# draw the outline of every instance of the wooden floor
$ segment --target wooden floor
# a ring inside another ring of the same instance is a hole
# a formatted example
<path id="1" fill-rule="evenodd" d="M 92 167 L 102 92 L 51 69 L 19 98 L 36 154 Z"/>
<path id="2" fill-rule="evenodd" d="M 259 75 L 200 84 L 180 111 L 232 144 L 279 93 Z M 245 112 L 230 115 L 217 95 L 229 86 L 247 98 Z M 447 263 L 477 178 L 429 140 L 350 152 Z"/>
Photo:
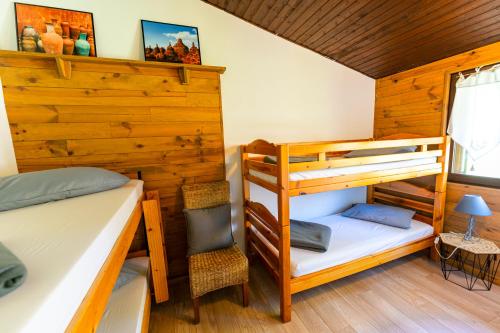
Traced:
<path id="1" fill-rule="evenodd" d="M 187 282 L 173 287 L 171 300 L 163 305 L 153 306 L 151 315 L 150 332 L 346 332 L 500 332 L 500 286 L 493 286 L 491 291 L 470 292 L 443 279 L 438 265 L 428 260 L 426 256 L 419 255 L 405 258 L 293 296 L 292 322 L 283 325 L 279 320 L 279 300 L 277 288 L 267 272 L 258 262 L 252 265 L 250 277 L 250 306 L 246 308 L 241 307 L 241 293 L 239 288 L 228 288 L 208 294 L 201 299 L 201 324 L 191 325 L 192 311 Z"/>

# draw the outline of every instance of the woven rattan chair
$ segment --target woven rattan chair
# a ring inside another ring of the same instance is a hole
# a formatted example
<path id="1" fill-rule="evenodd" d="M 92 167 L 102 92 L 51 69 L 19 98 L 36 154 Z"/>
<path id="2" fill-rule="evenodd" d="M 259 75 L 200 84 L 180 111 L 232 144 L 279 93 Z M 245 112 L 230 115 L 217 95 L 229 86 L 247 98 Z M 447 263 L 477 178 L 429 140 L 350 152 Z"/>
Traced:
<path id="1" fill-rule="evenodd" d="M 246 257 L 236 245 L 228 248 L 192 255 L 188 258 L 189 266 L 189 276 L 191 295 L 193 301 L 194 315 L 194 322 L 198 324 L 200 319 L 199 312 L 199 297 L 209 292 L 226 287 L 236 285 L 242 285 L 243 302 L 243 306 L 248 306 L 248 261 Z M 182 187 L 185 208 L 190 209 L 198 209 L 211 207 L 227 203 L 229 202 L 229 183 L 223 180 L 222 182 L 188 185 Z"/>

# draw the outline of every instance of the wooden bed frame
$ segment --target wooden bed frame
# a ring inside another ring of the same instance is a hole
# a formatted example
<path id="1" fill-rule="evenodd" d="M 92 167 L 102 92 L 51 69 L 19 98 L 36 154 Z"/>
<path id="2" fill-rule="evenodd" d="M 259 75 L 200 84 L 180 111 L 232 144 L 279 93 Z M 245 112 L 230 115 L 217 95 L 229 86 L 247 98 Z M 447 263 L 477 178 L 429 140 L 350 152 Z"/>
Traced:
<path id="1" fill-rule="evenodd" d="M 263 140 L 257 140 L 247 145 L 241 145 L 241 156 L 246 242 L 246 249 L 249 256 L 257 255 L 278 283 L 280 291 L 280 305 L 281 321 L 286 322 L 291 320 L 292 294 L 318 286 L 430 247 L 433 245 L 434 236 L 429 237 L 355 260 L 350 262 L 298 277 L 291 277 L 290 266 L 290 224 L 289 197 L 368 185 L 367 202 L 378 202 L 407 207 L 417 211 L 414 218 L 433 226 L 435 235 L 442 230 L 448 166 L 449 137 L 418 137 L 411 135 L 400 135 L 375 140 L 364 140 L 300 143 L 273 144 Z M 437 157 L 436 163 L 386 170 L 299 181 L 289 181 L 289 174 L 293 172 L 424 158 Z M 368 149 L 413 146 L 419 147 L 416 152 L 397 154 L 340 159 L 328 159 L 328 157 L 340 156 L 349 151 Z M 250 181 L 277 194 L 278 212 L 277 220 L 262 204 L 250 200 Z M 434 189 L 430 190 L 401 180 L 436 175 Z M 289 163 L 289 156 L 315 156 L 318 160 L 313 162 Z M 250 172 L 255 171 L 276 178 L 276 182 L 270 182 Z M 265 155 L 277 156 L 277 163 L 273 164 L 264 162 Z"/>
<path id="2" fill-rule="evenodd" d="M 144 192 L 136 203 L 135 207 L 128 219 L 127 223 L 108 256 L 92 285 L 67 328 L 65 332 L 95 332 L 103 315 L 112 292 L 114 286 L 126 258 L 133 239 L 140 222 L 143 217 L 146 225 L 152 277 L 156 303 L 167 301 L 169 297 L 167 283 L 166 257 L 161 218 L 159 196 L 157 191 Z M 151 299 L 148 294 L 146 301 L 142 328 L 142 332 L 147 332 L 148 328 Z"/>

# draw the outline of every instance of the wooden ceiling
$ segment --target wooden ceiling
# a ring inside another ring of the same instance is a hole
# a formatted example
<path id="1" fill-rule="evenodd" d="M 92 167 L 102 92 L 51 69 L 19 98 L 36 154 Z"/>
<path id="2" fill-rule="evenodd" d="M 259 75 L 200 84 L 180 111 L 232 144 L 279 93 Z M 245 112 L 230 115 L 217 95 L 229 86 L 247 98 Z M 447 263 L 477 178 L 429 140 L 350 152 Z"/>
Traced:
<path id="1" fill-rule="evenodd" d="M 279 36 L 316 52 L 374 78 L 380 78 L 492 43 L 500 40 L 500 0 L 300 0 L 202 0 Z"/>

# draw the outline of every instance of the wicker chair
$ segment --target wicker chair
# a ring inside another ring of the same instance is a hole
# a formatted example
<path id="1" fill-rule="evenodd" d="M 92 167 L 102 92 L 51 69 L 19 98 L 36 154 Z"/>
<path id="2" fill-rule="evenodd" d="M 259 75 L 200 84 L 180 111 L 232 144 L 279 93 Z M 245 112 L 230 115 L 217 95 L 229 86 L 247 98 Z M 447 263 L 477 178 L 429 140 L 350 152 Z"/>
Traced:
<path id="1" fill-rule="evenodd" d="M 228 248 L 193 255 L 189 257 L 189 276 L 191 295 L 193 301 L 194 315 L 194 322 L 198 324 L 200 320 L 199 311 L 199 297 L 209 292 L 226 287 L 236 285 L 242 285 L 243 301 L 243 306 L 248 306 L 248 275 L 248 261 L 245 255 L 241 252 L 237 246 L 233 246 Z M 229 185 L 227 181 L 189 185 L 182 186 L 185 209 L 196 209 L 212 207 L 229 202 Z"/>

